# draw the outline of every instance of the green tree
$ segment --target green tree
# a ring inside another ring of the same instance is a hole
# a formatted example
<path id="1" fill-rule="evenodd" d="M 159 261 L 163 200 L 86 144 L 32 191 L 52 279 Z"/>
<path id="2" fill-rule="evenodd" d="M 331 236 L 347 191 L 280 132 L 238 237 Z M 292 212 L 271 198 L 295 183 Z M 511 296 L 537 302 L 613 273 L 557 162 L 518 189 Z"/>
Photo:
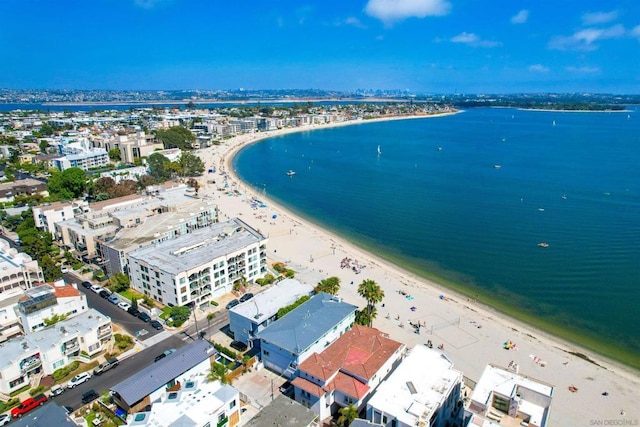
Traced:
<path id="1" fill-rule="evenodd" d="M 375 305 L 383 300 L 384 296 L 384 292 L 376 282 L 369 279 L 365 279 L 358 287 L 358 294 L 362 297 L 367 301 L 367 307 L 366 307 L 368 319 L 369 321 L 368 326 L 372 326 L 372 322 L 374 317 L 373 313 L 375 308 Z"/>
<path id="2" fill-rule="evenodd" d="M 223 384 L 231 384 L 232 380 L 227 376 L 227 369 L 225 365 L 221 363 L 216 362 L 212 362 L 211 369 L 206 378 L 208 382 L 219 381 Z"/>
<path id="3" fill-rule="evenodd" d="M 173 326 L 178 327 L 185 323 L 187 321 L 191 314 L 189 307 L 181 306 L 173 306 L 170 311 L 170 316 L 173 321 Z"/>
<path id="4" fill-rule="evenodd" d="M 205 168 L 203 161 L 197 156 L 188 152 L 184 152 L 186 153 L 182 153 L 177 162 L 179 167 L 179 175 L 184 177 L 189 176 L 194 176 L 201 175 Z"/>
<path id="5" fill-rule="evenodd" d="M 117 293 L 125 291 L 130 288 L 130 278 L 125 273 L 119 272 L 109 278 L 109 287 L 111 291 Z"/>
<path id="6" fill-rule="evenodd" d="M 153 153 L 148 157 L 147 161 L 149 168 L 149 173 L 153 179 L 159 182 L 163 182 L 167 180 L 171 177 L 171 170 L 169 167 L 170 163 L 171 163 L 169 159 L 163 155 L 158 153 Z"/>
<path id="7" fill-rule="evenodd" d="M 340 279 L 334 276 L 322 280 L 318 283 L 315 289 L 316 293 L 324 292 L 332 295 L 336 295 L 340 288 Z"/>
<path id="8" fill-rule="evenodd" d="M 53 282 L 59 279 L 63 275 L 60 268 L 49 254 L 45 254 L 40 258 L 38 260 L 41 268 L 43 272 L 44 280 L 47 282 Z M 24 246 L 24 240 L 23 243 Z"/>
<path id="9" fill-rule="evenodd" d="M 188 149 L 192 149 L 192 144 L 195 140 L 195 135 L 185 127 L 179 126 L 174 126 L 167 130 L 160 130 L 156 131 L 156 136 L 163 144 L 165 149 L 173 148 Z"/>
<path id="10" fill-rule="evenodd" d="M 62 200 L 67 200 L 81 197 L 87 187 L 87 178 L 86 174 L 81 168 L 73 167 L 61 172 L 57 171 L 53 172 L 48 182 L 48 191 L 55 198 Z"/>
<path id="11" fill-rule="evenodd" d="M 340 409 L 339 410 L 340 415 L 337 421 L 337 423 L 343 427 L 349 426 L 358 416 L 357 406 L 356 408 L 352 403 L 348 406 Z"/>
<path id="12" fill-rule="evenodd" d="M 40 145 L 39 146 L 41 153 L 46 154 L 49 145 L 47 141 L 45 140 L 41 140 L 38 145 Z"/>
<path id="13" fill-rule="evenodd" d="M 108 155 L 111 161 L 120 161 L 121 159 L 121 153 L 119 149 L 117 148 L 113 148 L 108 151 Z"/>
<path id="14" fill-rule="evenodd" d="M 360 310 L 356 311 L 355 323 L 361 325 L 366 326 L 370 326 L 373 322 L 377 316 L 377 311 L 376 307 L 373 307 L 370 312 L 367 308 Z"/>

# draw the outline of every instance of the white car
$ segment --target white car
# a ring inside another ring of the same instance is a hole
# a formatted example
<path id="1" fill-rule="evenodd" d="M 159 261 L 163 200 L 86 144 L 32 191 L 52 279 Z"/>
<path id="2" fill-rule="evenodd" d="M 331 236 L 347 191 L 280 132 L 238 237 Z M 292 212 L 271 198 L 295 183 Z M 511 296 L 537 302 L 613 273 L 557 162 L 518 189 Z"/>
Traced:
<path id="1" fill-rule="evenodd" d="M 63 274 L 66 273 L 68 273 L 70 271 L 68 267 L 66 266 L 62 266 L 60 269 Z"/>
<path id="2" fill-rule="evenodd" d="M 0 417 L 0 426 L 3 426 L 9 423 L 12 419 L 10 414 L 1 414 Z"/>
<path id="3" fill-rule="evenodd" d="M 71 389 L 87 381 L 91 378 L 91 374 L 87 372 L 83 372 L 83 373 L 78 374 L 69 381 L 67 385 L 67 388 Z"/>
<path id="4" fill-rule="evenodd" d="M 92 285 L 90 289 L 94 292 L 96 293 L 100 293 L 104 288 L 100 286 L 96 285 Z"/>
<path id="5" fill-rule="evenodd" d="M 132 306 L 129 303 L 125 302 L 120 302 L 116 305 L 120 308 L 125 311 L 126 311 Z"/>

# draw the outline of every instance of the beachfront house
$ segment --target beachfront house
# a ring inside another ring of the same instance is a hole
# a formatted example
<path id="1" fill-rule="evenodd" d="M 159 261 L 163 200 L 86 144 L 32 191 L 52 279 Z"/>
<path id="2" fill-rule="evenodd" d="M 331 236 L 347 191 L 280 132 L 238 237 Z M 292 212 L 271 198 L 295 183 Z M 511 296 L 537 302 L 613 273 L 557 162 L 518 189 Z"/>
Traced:
<path id="1" fill-rule="evenodd" d="M 253 348 L 253 341 L 259 333 L 276 320 L 278 310 L 293 303 L 303 296 L 310 295 L 313 291 L 314 287 L 308 284 L 302 283 L 295 279 L 285 279 L 280 281 L 265 291 L 258 294 L 254 297 L 234 307 L 229 310 L 229 320 L 230 330 L 233 334 L 235 340 L 244 343 Z"/>
<path id="2" fill-rule="evenodd" d="M 468 409 L 474 419 L 489 421 L 496 423 L 505 423 L 508 419 L 514 425 L 526 425 L 530 427 L 547 427 L 550 411 L 550 407 L 554 391 L 554 386 L 518 373 L 511 369 L 504 368 L 490 363 L 486 367 L 471 396 L 470 403 Z"/>
<path id="3" fill-rule="evenodd" d="M 259 335 L 262 361 L 265 367 L 289 379 L 295 376 L 299 364 L 315 353 L 321 352 L 345 332 L 349 330 L 354 322 L 357 306 L 344 302 L 341 298 L 324 293 L 319 293 L 284 316 L 266 327 Z"/>
<path id="4" fill-rule="evenodd" d="M 396 369 L 378 387 L 366 406 L 366 419 L 385 426 L 404 427 L 444 427 L 454 425 L 462 425 L 464 411 L 461 399 L 461 391 L 463 380 L 463 374 L 453 369 L 453 363 L 441 352 L 430 349 L 423 345 L 417 345 L 409 353 Z"/>
<path id="5" fill-rule="evenodd" d="M 314 354 L 298 365 L 298 375 L 292 382 L 294 389 L 294 399 L 303 405 L 310 408 L 323 420 L 338 413 L 340 408 L 353 405 L 360 410 L 377 387 L 401 361 L 405 350 L 405 345 L 389 338 L 388 335 L 376 329 L 354 324 L 352 329 L 346 332 L 333 343 L 321 352 Z"/>

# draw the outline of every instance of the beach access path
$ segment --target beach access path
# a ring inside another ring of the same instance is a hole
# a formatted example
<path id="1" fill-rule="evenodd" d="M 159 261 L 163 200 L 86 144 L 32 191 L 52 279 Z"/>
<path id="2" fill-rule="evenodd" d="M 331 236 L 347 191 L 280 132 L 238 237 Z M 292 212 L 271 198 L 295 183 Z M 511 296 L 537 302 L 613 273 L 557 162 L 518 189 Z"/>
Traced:
<path id="1" fill-rule="evenodd" d="M 268 251 L 269 263 L 283 262 L 296 271 L 296 279 L 314 285 L 326 277 L 337 276 L 342 280 L 339 295 L 349 302 L 364 308 L 366 302 L 357 294 L 357 287 L 365 279 L 375 280 L 385 292 L 384 305 L 377 305 L 378 315 L 372 325 L 411 347 L 432 341 L 434 348 L 442 344 L 444 353 L 467 378 L 477 382 L 488 362 L 505 367 L 516 363 L 521 374 L 555 386 L 549 426 L 605 425 L 612 420 L 637 426 L 640 419 L 640 376 L 638 372 L 544 333 L 432 282 L 414 275 L 295 215 L 239 181 L 231 167 L 231 160 L 239 149 L 262 139 L 298 131 L 354 124 L 366 124 L 374 120 L 295 128 L 237 136 L 218 145 L 197 151 L 207 168 L 216 168 L 216 174 L 205 174 L 201 179 L 200 195 L 212 197 L 218 205 L 222 221 L 234 217 L 240 218 L 269 238 Z M 251 207 L 252 196 L 266 203 L 266 207 Z M 340 267 L 345 258 L 362 268 Z M 571 353 L 581 353 L 590 357 L 588 361 Z M 414 117 L 437 119 L 438 115 Z M 508 351 L 504 346 L 509 340 L 512 345 Z M 420 323 L 419 334 L 412 325 Z M 225 181 L 229 187 L 221 190 Z M 215 184 L 206 183 L 215 179 Z"/>

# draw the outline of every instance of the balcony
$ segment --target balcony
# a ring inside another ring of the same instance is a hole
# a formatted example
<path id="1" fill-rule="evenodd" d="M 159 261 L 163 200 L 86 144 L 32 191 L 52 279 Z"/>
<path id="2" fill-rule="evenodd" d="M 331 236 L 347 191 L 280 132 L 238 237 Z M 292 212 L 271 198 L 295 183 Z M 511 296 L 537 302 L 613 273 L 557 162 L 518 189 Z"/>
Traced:
<path id="1" fill-rule="evenodd" d="M 80 350 L 80 347 L 78 343 L 77 342 L 70 345 L 66 345 L 64 348 L 64 354 L 68 356 L 77 352 Z"/>
<path id="2" fill-rule="evenodd" d="M 21 373 L 25 373 L 38 367 L 42 365 L 42 360 L 38 357 L 32 357 L 22 361 L 20 365 L 21 367 Z"/>
<path id="3" fill-rule="evenodd" d="M 98 329 L 98 337 L 103 337 L 103 336 L 111 334 L 112 330 L 112 329 L 111 325 L 107 325 L 109 326 L 102 327 Z"/>

